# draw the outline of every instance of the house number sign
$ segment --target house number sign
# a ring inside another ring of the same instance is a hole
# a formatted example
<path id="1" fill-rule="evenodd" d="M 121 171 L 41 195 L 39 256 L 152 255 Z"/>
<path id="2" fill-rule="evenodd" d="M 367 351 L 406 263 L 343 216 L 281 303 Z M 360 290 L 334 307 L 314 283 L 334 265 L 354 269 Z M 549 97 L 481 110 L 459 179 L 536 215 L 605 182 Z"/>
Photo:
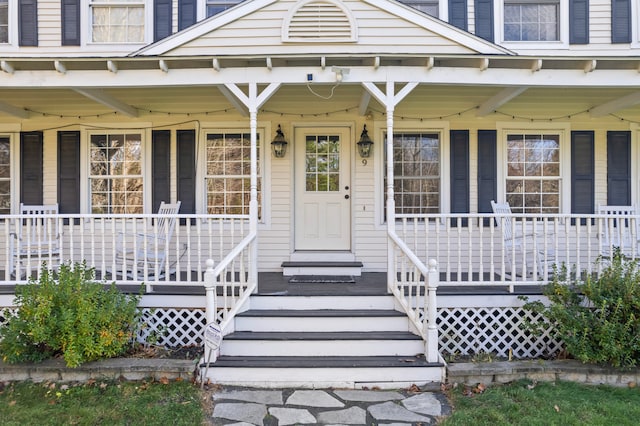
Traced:
<path id="1" fill-rule="evenodd" d="M 214 323 L 211 323 L 206 326 L 204 334 L 204 342 L 207 347 L 212 350 L 217 350 L 220 346 L 222 338 L 222 333 L 220 328 L 218 324 Z"/>

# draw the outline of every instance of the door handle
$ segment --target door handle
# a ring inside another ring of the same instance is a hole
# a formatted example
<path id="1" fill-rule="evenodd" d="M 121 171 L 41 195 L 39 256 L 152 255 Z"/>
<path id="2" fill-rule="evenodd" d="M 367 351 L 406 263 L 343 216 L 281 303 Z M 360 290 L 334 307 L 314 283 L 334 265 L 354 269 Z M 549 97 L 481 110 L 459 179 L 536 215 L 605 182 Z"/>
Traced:
<path id="1" fill-rule="evenodd" d="M 344 197 L 345 199 L 349 199 L 350 197 L 347 193 Z"/>

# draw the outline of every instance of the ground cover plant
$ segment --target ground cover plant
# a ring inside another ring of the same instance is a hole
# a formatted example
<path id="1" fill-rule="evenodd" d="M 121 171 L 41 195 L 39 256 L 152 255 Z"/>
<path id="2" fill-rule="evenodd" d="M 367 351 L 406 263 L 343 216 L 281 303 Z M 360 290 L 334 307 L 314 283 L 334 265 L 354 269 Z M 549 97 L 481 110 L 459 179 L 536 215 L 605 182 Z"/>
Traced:
<path id="1" fill-rule="evenodd" d="M 612 426 L 637 425 L 640 418 L 640 389 L 636 387 L 617 388 L 606 386 L 587 385 L 568 382 L 549 382 L 539 383 L 523 380 L 508 385 L 494 386 L 487 388 L 481 386 L 471 387 L 459 386 L 448 390 L 448 395 L 453 407 L 453 414 L 442 422 L 443 426 L 472 425 L 476 426 L 487 425 L 498 426 L 505 425 L 548 426 L 552 425 L 573 426 Z"/>
<path id="2" fill-rule="evenodd" d="M 612 259 L 602 260 L 604 268 L 598 276 L 570 274 L 563 268 L 555 274 L 553 279 L 545 288 L 544 294 L 548 297 L 550 304 L 546 306 L 541 302 L 526 302 L 525 307 L 541 314 L 553 324 L 559 338 L 564 342 L 568 355 L 586 363 L 594 363 L 611 365 L 617 367 L 635 367 L 640 361 L 640 262 L 625 258 L 617 249 Z M 539 334 L 535 324 L 528 324 L 528 330 Z"/>
<path id="3" fill-rule="evenodd" d="M 94 270 L 81 263 L 72 265 L 62 264 L 57 272 L 49 272 L 45 264 L 37 281 L 31 279 L 28 284 L 15 287 L 17 314 L 10 317 L 6 324 L 0 327 L 0 353 L 4 361 L 12 363 L 40 361 L 55 356 L 63 356 L 68 367 L 76 367 L 85 362 L 119 356 L 129 349 L 138 324 L 138 309 L 139 296 L 123 294 L 114 285 L 108 286 L 104 283 L 94 282 Z"/>
<path id="4" fill-rule="evenodd" d="M 91 380 L 84 383 L 72 384 L 41 383 L 35 384 L 31 382 L 10 383 L 0 387 L 0 422 L 3 426 L 24 425 L 195 425 L 203 424 L 204 415 L 201 404 L 199 387 L 186 381 L 170 381 L 162 379 L 160 381 L 132 382 L 112 382 Z"/>

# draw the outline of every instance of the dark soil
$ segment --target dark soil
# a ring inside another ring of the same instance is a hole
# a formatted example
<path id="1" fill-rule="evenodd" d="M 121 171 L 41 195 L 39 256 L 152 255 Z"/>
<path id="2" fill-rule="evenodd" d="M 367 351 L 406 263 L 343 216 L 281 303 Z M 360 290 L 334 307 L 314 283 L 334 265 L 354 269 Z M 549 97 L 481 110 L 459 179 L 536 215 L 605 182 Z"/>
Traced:
<path id="1" fill-rule="evenodd" d="M 203 352 L 203 347 L 193 345 L 174 348 L 165 348 L 160 346 L 144 345 L 140 344 L 130 349 L 125 355 L 126 357 L 137 358 L 161 358 L 180 359 L 195 360 L 202 356 Z"/>

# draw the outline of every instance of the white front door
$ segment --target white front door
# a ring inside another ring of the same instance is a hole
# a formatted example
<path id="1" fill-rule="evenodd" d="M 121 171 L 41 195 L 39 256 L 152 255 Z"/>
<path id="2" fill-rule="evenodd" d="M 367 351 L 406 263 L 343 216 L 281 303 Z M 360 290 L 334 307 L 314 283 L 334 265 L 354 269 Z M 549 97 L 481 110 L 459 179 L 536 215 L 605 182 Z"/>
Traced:
<path id="1" fill-rule="evenodd" d="M 349 128 L 336 127 L 318 128 L 296 128 L 294 133 L 295 149 L 295 250 L 349 250 L 351 246 L 351 201 Z"/>

